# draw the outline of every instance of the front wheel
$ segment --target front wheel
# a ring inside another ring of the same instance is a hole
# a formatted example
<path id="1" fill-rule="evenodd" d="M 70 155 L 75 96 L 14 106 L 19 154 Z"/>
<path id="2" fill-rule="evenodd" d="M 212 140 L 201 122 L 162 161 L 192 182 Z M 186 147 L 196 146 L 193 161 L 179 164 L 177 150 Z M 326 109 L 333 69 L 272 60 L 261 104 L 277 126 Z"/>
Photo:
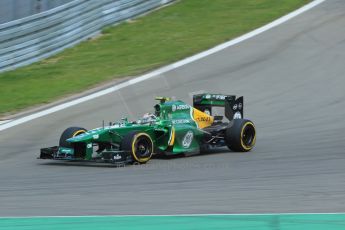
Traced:
<path id="1" fill-rule="evenodd" d="M 79 127 L 70 127 L 65 130 L 64 131 L 61 135 L 59 143 L 60 148 L 61 147 L 72 148 L 72 147 L 71 143 L 67 142 L 67 139 L 77 136 L 86 132 L 87 132 L 87 130 L 83 128 Z"/>
<path id="2" fill-rule="evenodd" d="M 254 146 L 256 142 L 256 130 L 254 124 L 250 120 L 242 119 L 235 119 L 230 122 L 229 126 L 226 130 L 225 137 L 225 141 L 229 149 L 233 151 L 242 152 L 246 152 L 251 150 Z"/>
<path id="3" fill-rule="evenodd" d="M 134 161 L 135 162 L 143 164 L 150 160 L 153 154 L 153 148 L 154 150 L 153 142 L 150 136 L 147 134 L 143 132 L 131 132 L 124 137 L 121 144 L 121 149 L 125 151 L 129 151 Z"/>

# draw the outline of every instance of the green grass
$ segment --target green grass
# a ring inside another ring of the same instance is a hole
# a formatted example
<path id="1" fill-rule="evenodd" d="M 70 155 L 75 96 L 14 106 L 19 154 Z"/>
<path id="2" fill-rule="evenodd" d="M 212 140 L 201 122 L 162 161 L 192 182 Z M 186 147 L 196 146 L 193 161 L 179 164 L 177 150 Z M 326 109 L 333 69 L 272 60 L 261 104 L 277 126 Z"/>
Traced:
<path id="1" fill-rule="evenodd" d="M 154 12 L 150 14 L 119 25 L 115 27 L 108 27 L 103 30 L 102 36 L 82 43 L 57 55 L 37 63 L 12 71 L 0 74 L 0 114 L 13 113 L 29 107 L 50 102 L 68 95 L 79 92 L 106 81 L 127 76 L 137 75 L 178 60 L 214 46 L 252 30 L 269 22 L 309 2 L 311 0 L 182 0 L 170 6 Z"/>

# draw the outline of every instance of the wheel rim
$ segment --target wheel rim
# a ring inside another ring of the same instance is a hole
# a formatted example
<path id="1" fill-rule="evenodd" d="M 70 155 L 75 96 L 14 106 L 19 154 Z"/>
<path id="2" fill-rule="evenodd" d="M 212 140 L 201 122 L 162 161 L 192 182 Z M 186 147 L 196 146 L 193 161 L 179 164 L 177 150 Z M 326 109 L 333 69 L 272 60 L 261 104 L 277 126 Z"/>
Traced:
<path id="1" fill-rule="evenodd" d="M 242 132 L 242 137 L 241 137 L 243 145 L 248 148 L 252 147 L 254 145 L 255 139 L 255 129 L 253 125 L 249 123 L 244 127 L 244 128 Z"/>
<path id="2" fill-rule="evenodd" d="M 151 155 L 152 149 L 150 140 L 144 137 L 139 137 L 135 144 L 135 153 L 139 158 L 143 158 L 148 157 Z"/>

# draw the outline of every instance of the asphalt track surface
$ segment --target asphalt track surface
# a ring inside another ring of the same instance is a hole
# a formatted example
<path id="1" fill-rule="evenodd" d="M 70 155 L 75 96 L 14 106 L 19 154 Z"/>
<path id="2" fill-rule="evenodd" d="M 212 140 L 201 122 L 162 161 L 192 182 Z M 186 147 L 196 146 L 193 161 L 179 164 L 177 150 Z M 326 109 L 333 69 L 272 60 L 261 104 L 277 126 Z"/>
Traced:
<path id="1" fill-rule="evenodd" d="M 203 59 L 148 80 L 107 95 L 3 131 L 0 136 L 0 216 L 144 214 L 231 213 L 329 212 L 345 212 L 345 206 L 345 121 L 345 0 L 329 0 L 324 3 L 276 28 Z M 173 96 L 191 102 L 191 93 L 199 91 L 243 95 L 245 99 L 245 116 L 255 122 L 258 134 L 256 147 L 251 153 L 235 153 L 224 150 L 198 156 L 173 159 L 153 159 L 146 165 L 117 168 L 91 164 L 68 164 L 37 160 L 39 147 L 56 145 L 60 134 L 66 127 L 76 125 L 88 128 L 101 127 L 102 120 L 114 121 L 129 114 L 130 120 L 139 117 L 142 113 L 151 111 L 155 95 Z"/>

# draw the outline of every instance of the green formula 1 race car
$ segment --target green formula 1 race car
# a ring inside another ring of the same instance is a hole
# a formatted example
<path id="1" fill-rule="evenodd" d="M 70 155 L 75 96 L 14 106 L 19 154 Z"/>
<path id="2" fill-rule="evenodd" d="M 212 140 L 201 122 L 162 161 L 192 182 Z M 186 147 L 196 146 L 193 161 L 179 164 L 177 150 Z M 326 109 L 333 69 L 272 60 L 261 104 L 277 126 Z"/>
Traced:
<path id="1" fill-rule="evenodd" d="M 256 132 L 254 124 L 249 120 L 243 118 L 243 97 L 235 98 L 237 97 L 232 95 L 210 94 L 199 94 L 193 96 L 193 107 L 179 100 L 170 100 L 170 98 L 162 97 L 156 98 L 160 102 L 154 106 L 154 113 L 150 114 L 145 114 L 141 119 L 131 122 L 126 119 L 99 128 L 88 130 L 78 127 L 71 127 L 66 129 L 60 137 L 59 146 L 50 147 L 41 149 L 39 159 L 69 160 L 67 161 L 87 161 L 106 162 L 115 164 L 138 163 L 145 163 L 150 160 L 153 154 L 163 154 L 167 155 L 182 154 L 194 154 L 199 153 L 203 149 L 226 146 L 233 151 L 237 151 L 244 152 L 249 151 L 254 147 L 256 140 Z M 216 109 L 221 109 L 223 116 L 219 115 L 214 115 Z"/>

